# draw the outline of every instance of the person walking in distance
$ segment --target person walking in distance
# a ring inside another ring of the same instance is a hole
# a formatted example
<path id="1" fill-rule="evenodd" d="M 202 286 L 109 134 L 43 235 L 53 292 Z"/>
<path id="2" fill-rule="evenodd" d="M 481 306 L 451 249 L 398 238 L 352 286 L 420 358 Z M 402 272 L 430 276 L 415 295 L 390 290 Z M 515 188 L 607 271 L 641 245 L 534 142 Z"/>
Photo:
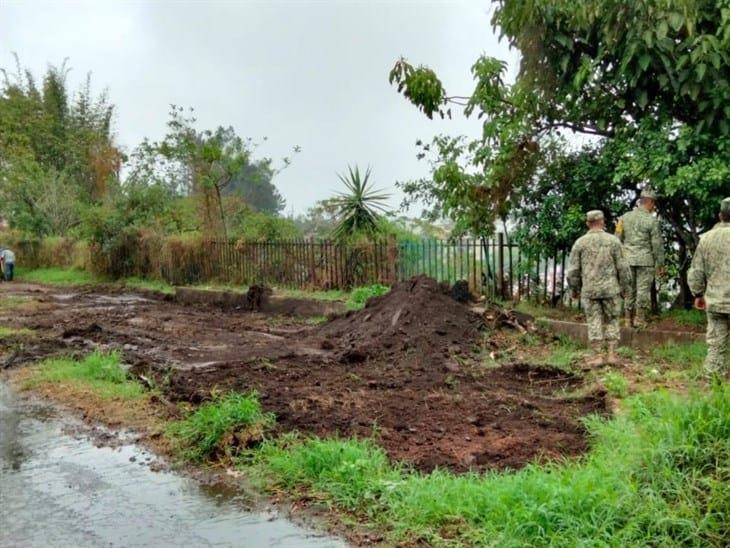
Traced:
<path id="1" fill-rule="evenodd" d="M 730 341 L 730 198 L 726 198 L 721 202 L 720 213 L 720 222 L 702 237 L 694 255 L 688 275 L 688 284 L 695 298 L 695 307 L 701 310 L 706 310 L 707 320 L 706 340 L 708 349 L 705 364 L 705 371 L 708 376 L 727 375 L 727 352 Z"/>
<path id="2" fill-rule="evenodd" d="M 632 286 L 625 303 L 625 319 L 627 327 L 645 328 L 647 324 L 647 319 L 651 303 L 651 292 L 656 276 L 663 277 L 665 273 L 664 264 L 664 244 L 660 222 L 653 214 L 656 207 L 657 194 L 648 187 L 641 191 L 638 207 L 622 216 L 616 226 L 616 234 L 624 245 L 624 253 L 632 272 Z"/>
<path id="3" fill-rule="evenodd" d="M 5 281 L 12 281 L 14 276 L 15 256 L 11 249 L 5 248 L 0 248 L 0 265 L 2 265 L 2 274 L 4 277 Z"/>
<path id="4" fill-rule="evenodd" d="M 595 367 L 603 364 L 618 365 L 616 351 L 620 338 L 621 297 L 627 294 L 631 286 L 631 270 L 624 257 L 621 243 L 615 236 L 605 232 L 605 221 L 603 213 L 597 209 L 586 213 L 586 223 L 589 231 L 576 241 L 571 251 L 567 276 L 569 285 L 575 299 L 579 297 L 585 314 L 588 327 L 588 338 L 594 356 L 585 363 L 590 367 Z M 606 347 L 607 353 L 604 360 L 604 343 Z"/>

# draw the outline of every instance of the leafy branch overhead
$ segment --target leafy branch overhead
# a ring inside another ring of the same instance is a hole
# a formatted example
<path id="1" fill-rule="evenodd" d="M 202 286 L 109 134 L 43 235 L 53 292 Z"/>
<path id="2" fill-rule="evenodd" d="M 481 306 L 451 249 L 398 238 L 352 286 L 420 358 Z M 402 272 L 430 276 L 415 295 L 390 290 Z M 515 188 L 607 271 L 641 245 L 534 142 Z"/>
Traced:
<path id="1" fill-rule="evenodd" d="M 481 56 L 470 68 L 475 84 L 470 96 L 449 96 L 434 71 L 424 66 L 415 67 L 401 58 L 390 73 L 390 80 L 404 96 L 428 116 L 450 117 L 452 107 L 461 106 L 465 115 L 481 119 L 481 132 L 477 139 L 438 137 L 418 152 L 432 163 L 430 179 L 400 184 L 410 201 L 427 199 L 432 213 L 448 215 L 465 229 L 480 234 L 491 232 L 494 222 L 520 205 L 526 193 L 547 171 L 556 146 L 567 148 L 566 132 L 586 135 L 591 148 L 598 142 L 619 141 L 623 146 L 610 149 L 612 159 L 624 166 L 622 174 L 610 175 L 612 182 L 631 192 L 646 182 L 661 184 L 660 178 L 680 174 L 698 182 L 698 171 L 691 165 L 713 165 L 713 173 L 723 172 L 725 143 L 730 135 L 730 1 L 671 0 L 581 0 L 499 0 L 491 23 L 521 54 L 520 70 L 514 83 L 506 83 L 506 64 L 490 56 Z M 707 142 L 706 146 L 678 155 L 687 165 L 662 164 L 660 150 L 676 150 L 677 135 L 691 135 L 690 143 Z M 648 138 L 659 155 L 639 168 L 636 158 L 644 156 Z M 675 223 L 677 230 L 687 231 L 686 218 Z M 712 192 L 727 191 L 727 183 L 714 185 Z M 708 222 L 695 217 L 693 232 Z M 594 192 L 592 207 L 604 206 Z M 482 200 L 481 208 L 471 202 L 472 196 Z M 676 188 L 667 188 L 667 195 L 676 196 Z M 676 200 L 664 204 L 680 208 Z M 625 180 L 631 172 L 632 186 Z"/>

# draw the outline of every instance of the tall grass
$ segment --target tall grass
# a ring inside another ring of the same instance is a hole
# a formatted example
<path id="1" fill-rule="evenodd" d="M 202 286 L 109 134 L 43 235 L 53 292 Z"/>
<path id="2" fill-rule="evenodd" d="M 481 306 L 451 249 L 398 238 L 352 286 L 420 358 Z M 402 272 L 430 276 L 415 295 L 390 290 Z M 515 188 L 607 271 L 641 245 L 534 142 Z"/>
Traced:
<path id="1" fill-rule="evenodd" d="M 723 546 L 730 537 L 730 404 L 730 387 L 717 387 L 710 393 L 681 398 L 664 392 L 632 397 L 626 400 L 627 413 L 609 421 L 594 417 L 586 422 L 594 443 L 591 451 L 581 459 L 540 466 L 533 464 L 517 472 L 455 475 L 444 470 L 423 474 L 390 466 L 383 451 L 367 441 L 348 440 L 288 439 L 267 442 L 255 455 L 250 469 L 272 485 L 290 488 L 305 487 L 333 505 L 356 512 L 387 530 L 390 541 L 450 545 L 539 546 Z"/>
<path id="2" fill-rule="evenodd" d="M 119 354 L 115 352 L 109 353 L 93 352 L 80 361 L 69 358 L 54 358 L 44 360 L 35 366 L 28 380 L 28 387 L 33 387 L 48 383 L 68 383 L 85 386 L 91 389 L 103 399 L 136 399 L 142 397 L 145 392 L 143 387 L 138 383 L 129 379 L 125 370 L 121 365 Z"/>
<path id="3" fill-rule="evenodd" d="M 265 430 L 273 424 L 275 419 L 273 414 L 263 412 L 256 393 L 252 392 L 248 394 L 232 393 L 217 398 L 201 406 L 185 419 L 170 425 L 169 432 L 184 457 L 190 460 L 199 461 L 227 456 L 233 456 L 239 452 L 248 449 L 262 440 Z"/>

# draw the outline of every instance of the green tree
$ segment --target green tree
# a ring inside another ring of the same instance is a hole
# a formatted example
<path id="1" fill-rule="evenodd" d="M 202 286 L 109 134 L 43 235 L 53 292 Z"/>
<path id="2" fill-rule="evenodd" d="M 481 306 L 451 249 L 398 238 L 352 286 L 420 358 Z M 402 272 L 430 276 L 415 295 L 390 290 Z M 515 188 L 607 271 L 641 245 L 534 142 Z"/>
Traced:
<path id="1" fill-rule="evenodd" d="M 385 204 L 389 195 L 373 188 L 370 180 L 371 172 L 369 167 L 363 175 L 356 165 L 354 168 L 348 166 L 348 175 L 338 174 L 338 177 L 345 187 L 346 191 L 338 194 L 332 202 L 337 209 L 337 225 L 333 234 L 338 239 L 345 239 L 360 234 L 370 237 L 376 235 L 378 231 L 381 214 L 387 211 Z"/>
<path id="2" fill-rule="evenodd" d="M 80 90 L 71 95 L 67 83 L 68 69 L 65 62 L 59 67 L 50 66 L 39 87 L 30 71 L 22 69 L 16 56 L 16 71 L 0 70 L 2 77 L 0 84 L 0 213 L 15 227 L 38 235 L 63 234 L 78 223 L 81 209 L 103 199 L 109 186 L 118 176 L 123 156 L 114 143 L 111 124 L 113 109 L 106 94 L 92 95 L 90 77 Z"/>
<path id="3" fill-rule="evenodd" d="M 140 183 L 147 181 L 161 184 L 182 195 L 190 195 L 198 202 L 202 231 L 209 236 L 228 236 L 228 222 L 223 197 L 225 193 L 238 194 L 240 190 L 259 183 L 269 185 L 275 171 L 271 168 L 271 159 L 257 160 L 253 158 L 254 145 L 250 139 L 244 139 L 237 135 L 232 127 L 219 127 L 215 130 L 197 130 L 194 126 L 196 121 L 192 114 L 192 108 L 187 112 L 181 107 L 173 105 L 171 109 L 167 135 L 159 142 L 144 141 L 133 154 L 134 163 L 129 181 Z M 283 167 L 288 166 L 291 161 L 288 157 L 283 159 Z M 240 182 L 249 174 L 248 183 Z"/>
<path id="4" fill-rule="evenodd" d="M 519 203 L 521 193 L 537 174 L 545 144 L 569 131 L 600 138 L 621 137 L 626 144 L 632 141 L 627 132 L 639 132 L 642 120 L 658 121 L 661 127 L 687 128 L 699 136 L 724 136 L 728 134 L 726 106 L 730 97 L 730 5 L 728 1 L 662 0 L 588 0 L 578 3 L 565 0 L 499 0 L 492 23 L 522 54 L 521 70 L 514 84 L 504 83 L 505 63 L 484 55 L 471 66 L 476 88 L 467 96 L 449 96 L 435 73 L 426 67 L 414 67 L 401 58 L 390 73 L 390 82 L 428 116 L 450 116 L 452 106 L 462 106 L 466 114 L 484 119 L 481 138 L 471 140 L 437 137 L 425 152 L 435 159 L 431 179 L 403 188 L 413 195 L 429 195 L 438 208 L 455 220 L 481 232 Z M 470 206 L 462 202 L 470 193 L 482 200 L 479 215 L 464 215 Z"/>
<path id="5" fill-rule="evenodd" d="M 284 210 L 286 202 L 272 181 L 278 171 L 274 169 L 270 157 L 257 160 L 252 160 L 241 168 L 224 190 L 224 194 L 234 194 L 240 196 L 252 208 L 256 211 L 274 215 L 280 214 Z"/>

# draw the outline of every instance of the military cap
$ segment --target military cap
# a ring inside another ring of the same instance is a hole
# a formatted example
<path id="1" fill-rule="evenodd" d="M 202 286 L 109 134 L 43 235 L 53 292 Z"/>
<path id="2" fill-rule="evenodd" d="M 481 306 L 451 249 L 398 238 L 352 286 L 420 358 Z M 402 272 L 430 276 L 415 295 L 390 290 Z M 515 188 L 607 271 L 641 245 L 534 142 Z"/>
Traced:
<path id="1" fill-rule="evenodd" d="M 658 197 L 657 193 L 652 189 L 649 187 L 645 187 L 641 192 L 640 197 L 643 198 L 647 198 L 656 201 Z"/>
<path id="2" fill-rule="evenodd" d="M 726 198 L 721 201 L 721 212 L 725 214 L 730 214 L 730 197 Z"/>
<path id="3" fill-rule="evenodd" d="M 590 223 L 593 222 L 599 221 L 604 219 L 604 215 L 602 211 L 600 210 L 592 210 L 586 213 L 586 221 Z"/>

